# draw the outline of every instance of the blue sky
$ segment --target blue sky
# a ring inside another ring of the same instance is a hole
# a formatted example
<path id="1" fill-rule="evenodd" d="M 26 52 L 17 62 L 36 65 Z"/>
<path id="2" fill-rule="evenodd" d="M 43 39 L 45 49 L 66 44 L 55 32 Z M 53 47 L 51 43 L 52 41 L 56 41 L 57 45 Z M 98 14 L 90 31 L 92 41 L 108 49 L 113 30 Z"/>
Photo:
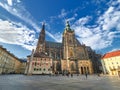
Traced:
<path id="1" fill-rule="evenodd" d="M 77 38 L 80 42 L 85 44 L 100 53 L 104 54 L 104 53 L 120 49 L 120 0 L 0 0 L 0 45 L 3 45 L 5 48 L 16 56 L 20 58 L 26 58 L 26 56 L 30 54 L 32 49 L 35 48 L 40 30 L 41 30 L 42 22 L 45 22 L 46 26 L 46 40 L 58 42 L 62 42 L 62 34 L 64 30 L 66 20 L 70 21 L 71 28 L 75 30 L 76 36 Z"/>

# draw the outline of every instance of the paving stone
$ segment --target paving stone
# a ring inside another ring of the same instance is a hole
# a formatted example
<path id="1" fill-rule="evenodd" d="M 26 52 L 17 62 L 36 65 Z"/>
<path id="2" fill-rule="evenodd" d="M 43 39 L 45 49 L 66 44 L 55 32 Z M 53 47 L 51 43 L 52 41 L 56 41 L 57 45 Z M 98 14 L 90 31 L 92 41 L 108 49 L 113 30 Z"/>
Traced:
<path id="1" fill-rule="evenodd" d="M 50 76 L 52 77 L 48 76 L 36 75 L 31 76 L 21 75 L 0 75 L 0 90 L 120 90 L 120 78 L 116 77 L 109 77 L 103 76 L 99 77 L 96 75 L 89 75 L 87 79 L 86 79 L 84 75 L 80 75 L 78 76 L 74 75 L 73 77 L 61 76 L 62 75 L 58 76 Z"/>

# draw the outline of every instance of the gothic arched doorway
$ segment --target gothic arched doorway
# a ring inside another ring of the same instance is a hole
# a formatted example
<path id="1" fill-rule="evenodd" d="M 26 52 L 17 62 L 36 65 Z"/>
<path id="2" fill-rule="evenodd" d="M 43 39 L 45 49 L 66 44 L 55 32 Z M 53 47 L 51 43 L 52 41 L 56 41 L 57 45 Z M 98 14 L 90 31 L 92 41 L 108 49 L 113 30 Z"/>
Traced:
<path id="1" fill-rule="evenodd" d="M 61 66 L 59 62 L 57 62 L 56 65 L 56 71 L 61 71 Z"/>
<path id="2" fill-rule="evenodd" d="M 84 74 L 83 67 L 81 67 L 81 74 Z"/>
<path id="3" fill-rule="evenodd" d="M 75 67 L 73 63 L 71 65 L 71 71 L 75 71 Z"/>

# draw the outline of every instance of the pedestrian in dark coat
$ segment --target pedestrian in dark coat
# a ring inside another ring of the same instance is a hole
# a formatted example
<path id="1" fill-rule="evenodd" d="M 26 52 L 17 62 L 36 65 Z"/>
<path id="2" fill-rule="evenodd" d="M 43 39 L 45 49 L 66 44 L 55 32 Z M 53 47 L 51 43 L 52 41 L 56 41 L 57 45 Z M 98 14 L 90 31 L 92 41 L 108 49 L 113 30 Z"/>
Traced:
<path id="1" fill-rule="evenodd" d="M 73 74 L 71 72 L 71 77 L 73 77 Z"/>

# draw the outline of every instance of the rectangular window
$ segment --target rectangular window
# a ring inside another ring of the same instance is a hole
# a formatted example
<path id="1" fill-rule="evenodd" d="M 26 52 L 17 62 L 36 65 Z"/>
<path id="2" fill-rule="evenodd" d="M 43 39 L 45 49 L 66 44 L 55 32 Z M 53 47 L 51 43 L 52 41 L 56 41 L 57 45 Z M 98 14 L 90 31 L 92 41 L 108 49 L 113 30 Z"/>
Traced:
<path id="1" fill-rule="evenodd" d="M 41 68 L 39 68 L 39 71 L 41 71 Z"/>
<path id="2" fill-rule="evenodd" d="M 47 69 L 44 68 L 43 70 L 45 71 Z"/>
<path id="3" fill-rule="evenodd" d="M 34 65 L 34 62 L 32 62 L 32 65 Z"/>

